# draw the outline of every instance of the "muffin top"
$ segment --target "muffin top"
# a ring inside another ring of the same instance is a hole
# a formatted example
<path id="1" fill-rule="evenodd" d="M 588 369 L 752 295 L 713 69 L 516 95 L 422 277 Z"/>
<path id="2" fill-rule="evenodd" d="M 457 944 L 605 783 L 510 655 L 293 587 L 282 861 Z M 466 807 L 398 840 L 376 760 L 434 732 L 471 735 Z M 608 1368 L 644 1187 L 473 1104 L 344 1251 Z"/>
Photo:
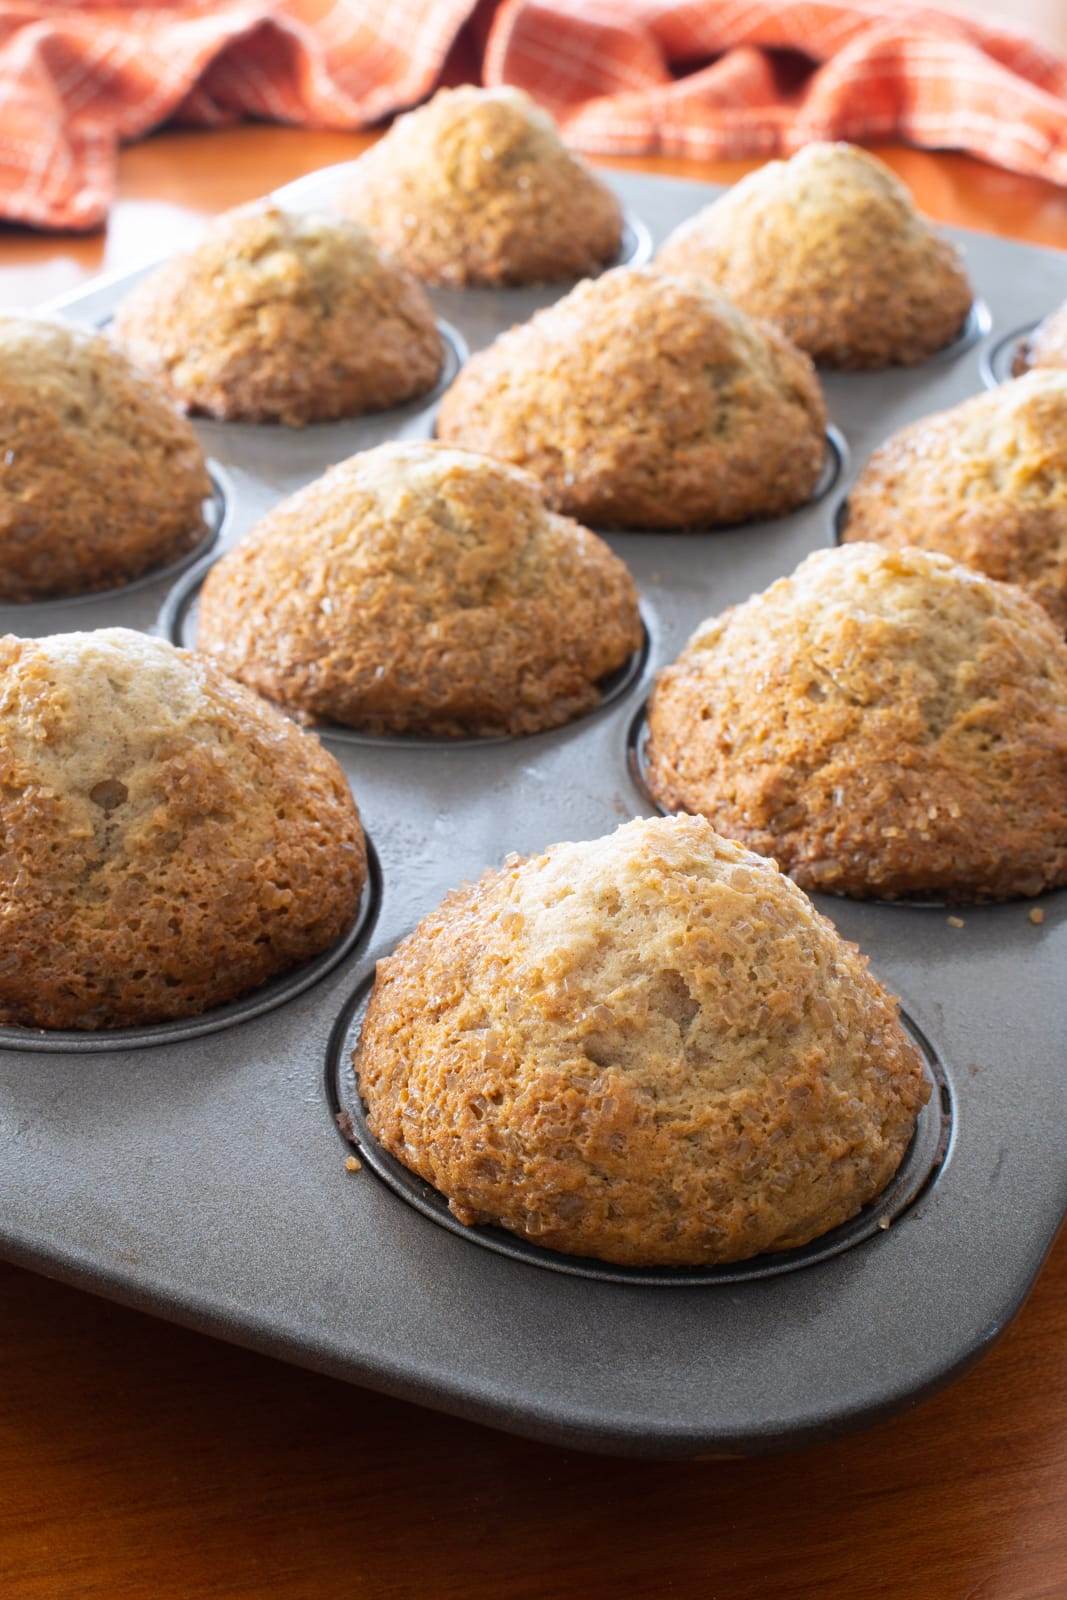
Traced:
<path id="1" fill-rule="evenodd" d="M 1067 301 L 1041 321 L 1035 330 L 1019 347 L 1013 367 L 1014 374 L 1018 375 L 1028 370 L 1046 368 L 1067 369 Z"/>
<path id="2" fill-rule="evenodd" d="M 203 502 L 212 490 L 202 451 L 191 425 L 175 411 L 165 394 L 100 336 L 60 322 L 23 315 L 0 315 L 0 601 L 21 602 L 114 587 L 182 555 L 205 537 Z"/>
<path id="3" fill-rule="evenodd" d="M 288 213 L 272 205 L 255 204 L 231 212 L 217 220 L 197 247 L 164 263 L 138 285 L 118 309 L 113 332 L 138 366 L 156 375 L 179 402 L 192 411 L 225 420 L 302 424 L 351 416 L 396 405 L 432 389 L 442 368 L 442 344 L 426 294 L 410 275 L 382 256 L 369 234 L 355 222 L 338 217 Z"/>
<path id="4" fill-rule="evenodd" d="M 649 786 L 664 807 L 704 813 L 721 831 L 773 857 L 806 888 L 861 897 L 939 896 L 955 901 L 1030 895 L 1067 881 L 1067 646 L 1042 610 L 1015 586 L 998 583 L 928 551 L 854 544 L 812 554 L 792 576 L 700 627 L 676 663 L 660 675 L 650 705 Z"/>
<path id="5" fill-rule="evenodd" d="M 727 523 L 779 514 L 810 499 L 826 457 L 825 406 L 811 362 L 772 326 L 756 322 L 696 278 L 674 278 L 645 269 L 618 269 L 586 282 L 473 357 L 445 396 L 438 415 L 438 436 L 525 466 L 539 478 L 550 504 L 590 522 L 654 529 Z"/>
<path id="6" fill-rule="evenodd" d="M 874 540 L 898 548 L 908 545 L 939 550 L 991 577 L 1020 584 L 1052 616 L 1062 631 L 1067 629 L 1067 370 L 1041 369 L 903 428 L 875 452 L 850 493 L 845 539 Z"/>
<path id="7" fill-rule="evenodd" d="M 558 844 L 528 861 L 516 858 L 449 896 L 379 967 L 355 1065 L 373 1133 L 395 1156 L 441 1190 L 462 1222 L 497 1223 L 543 1246 L 627 1264 L 711 1264 L 800 1245 L 846 1220 L 884 1188 L 904 1154 L 928 1091 L 919 1055 L 899 1025 L 896 1004 L 870 975 L 865 960 L 772 864 L 720 837 L 703 818 L 637 820 L 594 842 Z"/>
<path id="8" fill-rule="evenodd" d="M 328 947 L 353 921 L 367 869 L 359 819 L 340 768 L 313 738 L 195 655 L 126 629 L 28 639 L 0 638 L 0 826 L 8 868 L 0 882 L 0 1021 L 44 1028 L 98 1029 L 189 1015 L 229 1000 Z"/>
<path id="9" fill-rule="evenodd" d="M 613 193 L 588 167 L 565 148 L 550 117 L 517 89 L 464 87 L 440 90 L 429 103 L 396 120 L 387 134 L 355 163 L 339 205 L 368 227 L 380 244 L 424 281 L 445 284 L 526 284 L 580 277 L 617 259 L 621 241 L 621 210 Z"/>
<path id="10" fill-rule="evenodd" d="M 769 162 L 679 227 L 661 248 L 656 261 L 664 270 L 697 272 L 752 314 L 771 319 L 818 362 L 833 367 L 872 368 L 921 362 L 958 336 L 972 303 L 972 290 L 956 251 L 918 214 L 906 189 L 878 159 L 845 142 L 808 145 L 787 162 Z"/>
<path id="11" fill-rule="evenodd" d="M 223 670 L 286 706 L 375 732 L 411 732 L 440 735 L 528 733 L 560 724 L 599 703 L 599 681 L 623 664 L 642 639 L 636 592 L 625 566 L 594 533 L 545 508 L 535 480 L 516 469 L 472 453 L 430 443 L 391 444 L 354 456 L 277 507 L 210 572 L 202 593 L 197 643 Z"/>

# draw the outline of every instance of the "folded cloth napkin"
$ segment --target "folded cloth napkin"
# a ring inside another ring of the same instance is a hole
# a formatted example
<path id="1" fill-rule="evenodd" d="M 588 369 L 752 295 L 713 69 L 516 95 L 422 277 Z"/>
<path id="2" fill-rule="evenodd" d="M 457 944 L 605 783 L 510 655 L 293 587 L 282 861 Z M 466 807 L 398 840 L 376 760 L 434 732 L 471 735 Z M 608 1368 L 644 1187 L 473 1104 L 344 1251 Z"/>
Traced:
<path id="1" fill-rule="evenodd" d="M 589 153 L 660 153 L 733 157 L 793 150 L 812 138 L 889 139 L 967 150 L 1000 165 L 1067 185 L 1067 62 L 1024 39 L 926 6 L 882 0 L 508 0 L 208 0 L 158 0 L 150 6 L 123 0 L 0 0 L 0 217 L 37 226 L 82 229 L 100 225 L 113 195 L 117 146 L 170 119 L 206 127 L 245 116 L 316 127 L 363 127 L 425 97 L 439 81 L 468 76 L 524 87 L 556 115 L 570 144 Z"/>

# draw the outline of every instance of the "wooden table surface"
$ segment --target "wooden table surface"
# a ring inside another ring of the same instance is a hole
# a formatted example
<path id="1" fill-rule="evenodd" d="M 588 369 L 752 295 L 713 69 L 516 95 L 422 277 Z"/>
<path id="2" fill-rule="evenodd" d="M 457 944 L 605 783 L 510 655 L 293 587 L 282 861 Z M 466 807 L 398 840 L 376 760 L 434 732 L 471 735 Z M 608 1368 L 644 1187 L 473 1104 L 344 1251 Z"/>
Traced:
<path id="1" fill-rule="evenodd" d="M 922 1406 L 869 1432 L 798 1453 L 755 1461 L 654 1464 L 601 1460 L 527 1443 L 332 1382 L 137 1315 L 10 1267 L 0 1267 L 0 1595 L 5 1600 L 363 1600 L 530 1600 L 662 1597 L 666 1600 L 1064 1600 L 1067 1582 L 1067 1236 L 1061 1237 L 1025 1310 L 978 1368 Z M 360 137 L 248 126 L 213 134 L 167 133 L 122 154 L 120 199 L 107 235 L 82 239 L 0 232 L 0 306 L 32 305 L 97 271 L 142 261 L 181 240 L 195 219 L 361 149 Z M 892 149 L 884 153 L 933 217 L 1044 243 L 1067 245 L 1067 193 L 959 158 Z M 727 182 L 745 165 L 634 161 L 627 165 Z"/>

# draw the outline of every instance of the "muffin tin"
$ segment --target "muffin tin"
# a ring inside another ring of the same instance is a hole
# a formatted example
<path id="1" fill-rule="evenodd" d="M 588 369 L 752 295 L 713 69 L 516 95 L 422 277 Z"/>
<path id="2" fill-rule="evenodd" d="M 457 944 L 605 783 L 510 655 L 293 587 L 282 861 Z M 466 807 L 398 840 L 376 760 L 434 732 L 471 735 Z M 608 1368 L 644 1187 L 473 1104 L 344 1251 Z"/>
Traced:
<path id="1" fill-rule="evenodd" d="M 982 301 L 959 343 L 919 369 L 823 376 L 841 458 L 833 492 L 774 522 L 684 534 L 606 533 L 640 588 L 648 647 L 598 710 L 562 729 L 522 739 L 456 742 L 324 737 L 350 778 L 378 860 L 359 928 L 317 964 L 215 1016 L 114 1037 L 0 1031 L 0 1248 L 14 1260 L 122 1301 L 324 1372 L 530 1436 L 588 1449 L 644 1455 L 740 1454 L 819 1437 L 912 1403 L 973 1360 L 1019 1308 L 1061 1220 L 1066 1201 L 1067 894 L 983 908 L 926 907 L 815 899 L 900 998 L 937 1088 L 896 1182 L 872 1208 L 810 1248 L 714 1271 L 641 1273 L 552 1255 L 490 1229 L 463 1229 L 434 1193 L 372 1146 L 346 1063 L 375 961 L 453 886 L 513 851 L 528 853 L 562 838 L 592 838 L 651 808 L 631 761 L 630 737 L 654 676 L 703 618 L 761 588 L 834 539 L 834 513 L 870 450 L 900 425 L 980 390 L 993 353 L 1067 295 L 1067 257 L 978 235 L 955 233 Z M 272 503 L 346 454 L 389 438 L 429 437 L 433 401 L 363 420 L 304 429 L 201 426 L 226 505 L 218 545 L 232 545 Z M 152 627 L 167 596 L 166 629 L 184 625 L 204 563 L 177 579 L 163 574 L 114 594 L 0 609 L 0 630 L 34 634 L 110 625 Z M 458 359 L 563 292 L 567 285 L 533 290 L 433 291 Z M 615 173 L 632 240 L 659 239 L 716 192 L 703 185 Z M 108 279 L 54 307 L 86 326 L 104 322 L 133 278 Z M 327 171 L 281 192 L 289 205 L 321 204 L 337 176 Z"/>

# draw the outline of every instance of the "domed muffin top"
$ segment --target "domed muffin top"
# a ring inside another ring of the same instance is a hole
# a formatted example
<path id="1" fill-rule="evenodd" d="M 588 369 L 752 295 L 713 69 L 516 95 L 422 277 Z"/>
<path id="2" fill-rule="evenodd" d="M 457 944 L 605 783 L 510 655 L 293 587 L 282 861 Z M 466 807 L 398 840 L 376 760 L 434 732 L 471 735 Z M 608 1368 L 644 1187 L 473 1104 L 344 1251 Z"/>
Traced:
<path id="1" fill-rule="evenodd" d="M 551 503 L 589 522 L 655 528 L 734 522 L 789 510 L 810 498 L 825 460 L 825 406 L 811 362 L 772 326 L 756 322 L 694 277 L 674 278 L 645 269 L 619 269 L 584 283 L 471 358 L 443 399 L 438 418 L 438 436 L 525 466 L 539 478 Z"/>
<path id="2" fill-rule="evenodd" d="M 1067 647 L 1047 617 L 1020 589 L 982 577 L 935 553 L 854 543 L 812 554 L 793 574 L 699 628 L 677 661 L 660 675 L 650 705 L 650 785 L 661 805 L 706 814 L 721 831 L 777 859 L 805 888 L 859 896 L 897 897 L 930 894 L 961 900 L 1032 894 L 1067 880 Z"/>
<path id="3" fill-rule="evenodd" d="M 393 1154 L 442 1190 L 464 1222 L 496 1222 L 544 1246 L 630 1264 L 713 1263 L 799 1245 L 847 1219 L 883 1188 L 901 1160 L 927 1092 L 921 1062 L 898 1022 L 896 1004 L 870 976 L 864 960 L 772 864 L 719 837 L 702 818 L 637 820 L 596 841 L 559 844 L 526 861 L 516 858 L 449 896 L 379 967 L 355 1062 L 373 1133 Z"/>
<path id="4" fill-rule="evenodd" d="M 355 807 L 340 769 L 318 742 L 199 657 L 128 629 L 108 629 L 32 640 L 0 638 L 0 824 L 9 866 L 0 895 L 0 1020 L 40 1027 L 101 1028 L 192 1014 L 234 997 L 330 945 L 355 916 L 366 871 L 364 843 Z"/>
<path id="5" fill-rule="evenodd" d="M 754 315 L 770 318 L 819 362 L 830 366 L 862 368 L 921 362 L 957 337 L 972 303 L 972 291 L 956 251 L 918 214 L 906 189 L 880 160 L 845 142 L 808 144 L 787 162 L 768 162 L 676 229 L 658 253 L 657 263 L 665 272 L 696 271 Z"/>
<path id="6" fill-rule="evenodd" d="M 353 221 L 339 217 L 286 212 L 271 204 L 254 204 L 220 217 L 196 247 L 167 261 L 144 279 L 118 308 L 114 334 L 136 364 L 156 375 L 186 408 L 222 419 L 299 425 L 383 409 L 422 394 L 435 384 L 442 366 L 442 347 L 431 307 L 420 284 L 382 255 L 368 233 Z"/>
<path id="7" fill-rule="evenodd" d="M 579 277 L 615 260 L 621 243 L 621 210 L 611 190 L 562 144 L 552 119 L 518 89 L 464 87 L 440 90 L 429 103 L 397 119 L 385 137 L 358 159 L 339 202 L 343 210 L 365 223 L 381 244 L 424 281 L 446 284 L 525 284 Z"/>
<path id="8" fill-rule="evenodd" d="M 641 640 L 635 588 L 623 564 L 596 535 L 544 507 L 535 479 L 485 456 L 432 443 L 387 444 L 351 458 L 277 507 L 211 571 L 201 597 L 198 643 L 223 669 L 280 703 L 371 731 L 432 733 L 438 735 L 526 733 L 562 723 L 599 702 L 599 681 L 621 666 Z"/>
<path id="9" fill-rule="evenodd" d="M 104 337 L 55 320 L 7 313 L 0 316 L 0 600 L 20 602 L 114 587 L 184 554 L 204 537 L 203 503 L 212 487 L 201 448 L 191 425 L 177 413 L 161 389 L 137 370 Z"/>

